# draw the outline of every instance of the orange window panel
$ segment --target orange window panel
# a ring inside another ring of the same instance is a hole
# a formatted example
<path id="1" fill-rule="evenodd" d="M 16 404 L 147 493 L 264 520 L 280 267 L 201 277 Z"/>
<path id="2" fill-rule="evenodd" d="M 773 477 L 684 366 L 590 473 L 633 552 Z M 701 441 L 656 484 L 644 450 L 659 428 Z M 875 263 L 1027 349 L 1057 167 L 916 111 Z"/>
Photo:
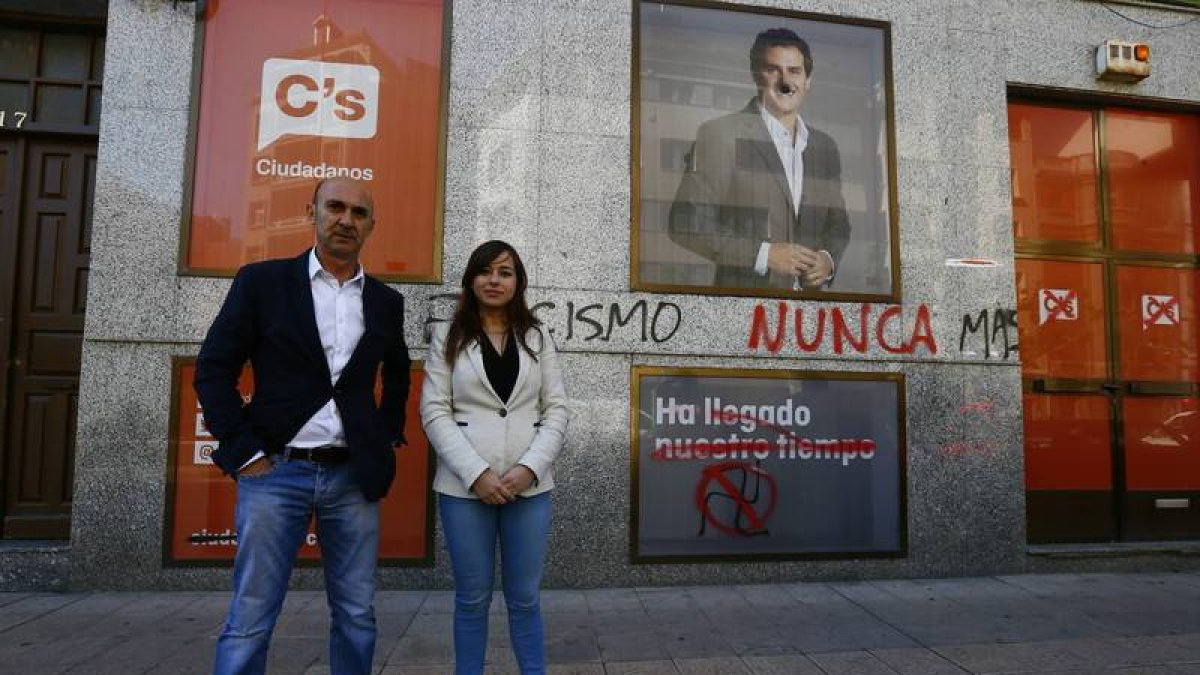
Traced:
<path id="1" fill-rule="evenodd" d="M 1200 490 L 1200 411 L 1195 398 L 1167 397 L 1129 397 L 1124 400 L 1123 409 L 1126 476 L 1126 487 L 1131 490 Z"/>
<path id="2" fill-rule="evenodd" d="M 1198 324 L 1196 319 L 1197 293 L 1200 276 L 1195 270 L 1130 266 L 1120 266 L 1117 271 L 1119 312 L 1118 317 L 1120 340 L 1120 370 L 1122 379 L 1160 381 L 1200 381 L 1200 361 L 1197 357 Z"/>
<path id="3" fill-rule="evenodd" d="M 1031 490 L 1108 490 L 1112 487 L 1111 422 L 1110 398 L 1097 395 L 1055 395 L 1026 393 L 1023 398 L 1025 441 L 1026 489 Z"/>
<path id="4" fill-rule="evenodd" d="M 1107 339 L 1105 329 L 1105 300 L 1102 268 L 1100 264 L 1021 259 L 1016 261 L 1016 274 L 1018 301 L 1018 327 L 1023 376 L 1029 378 L 1101 379 L 1107 378 Z"/>
<path id="5" fill-rule="evenodd" d="M 1109 203 L 1113 233 L 1113 245 L 1119 250 L 1193 254 L 1197 251 L 1197 228 L 1200 224 L 1200 143 L 1200 116 L 1157 112 L 1110 109 L 1105 111 L 1106 153 Z"/>
<path id="6" fill-rule="evenodd" d="M 1015 237 L 1019 239 L 1052 240 L 1091 243 L 1099 243 L 1097 176 L 1093 116 L 1090 111 L 1010 102 L 1008 109 Z"/>

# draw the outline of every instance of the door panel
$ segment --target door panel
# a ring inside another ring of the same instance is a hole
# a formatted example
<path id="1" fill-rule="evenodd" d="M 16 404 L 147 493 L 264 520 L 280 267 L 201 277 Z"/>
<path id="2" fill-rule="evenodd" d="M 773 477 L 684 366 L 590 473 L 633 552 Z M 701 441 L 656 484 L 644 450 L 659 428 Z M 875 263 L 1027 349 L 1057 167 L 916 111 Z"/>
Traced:
<path id="1" fill-rule="evenodd" d="M 1008 108 L 1010 152 L 1012 172 L 1013 208 L 1015 236 L 1019 239 L 1065 241 L 1100 245 L 1099 208 L 1096 173 L 1097 163 L 1093 141 L 1095 133 L 1093 111 L 1040 105 L 1013 103 Z"/>
<path id="2" fill-rule="evenodd" d="M 1200 324 L 1196 319 L 1200 274 L 1196 270 L 1127 265 L 1118 265 L 1117 270 L 1117 284 L 1119 309 L 1117 318 L 1120 338 L 1120 371 L 1122 380 L 1142 381 L 1200 382 L 1200 360 L 1197 345 L 1200 340 Z"/>
<path id="3" fill-rule="evenodd" d="M 1090 541 L 1115 537 L 1117 530 L 1114 506 L 1111 427 L 1112 423 L 1111 399 L 1104 395 L 1039 394 L 1027 392 L 1024 396 L 1024 413 L 1027 503 L 1027 536 L 1031 543 Z"/>
<path id="4" fill-rule="evenodd" d="M 1105 111 L 1106 127 L 1109 200 L 1114 247 L 1123 250 L 1173 254 L 1198 252 L 1197 235 L 1200 230 L 1200 146 L 1200 116 L 1148 111 L 1109 109 Z"/>
<path id="5" fill-rule="evenodd" d="M 6 435 L 5 492 L 3 535 L 9 538 L 66 538 L 69 528 L 75 421 L 89 253 L 91 182 L 94 178 L 95 142 L 48 141 L 29 139 L 25 158 L 23 195 L 11 344 L 10 387 Z"/>
<path id="6" fill-rule="evenodd" d="M 1099 264 L 1024 259 L 1016 261 L 1016 273 L 1018 304 L 1018 327 L 1023 376 L 1027 378 L 1062 379 L 1104 379 L 1107 375 L 1107 340 L 1104 328 L 1106 308 L 1103 267 Z"/>

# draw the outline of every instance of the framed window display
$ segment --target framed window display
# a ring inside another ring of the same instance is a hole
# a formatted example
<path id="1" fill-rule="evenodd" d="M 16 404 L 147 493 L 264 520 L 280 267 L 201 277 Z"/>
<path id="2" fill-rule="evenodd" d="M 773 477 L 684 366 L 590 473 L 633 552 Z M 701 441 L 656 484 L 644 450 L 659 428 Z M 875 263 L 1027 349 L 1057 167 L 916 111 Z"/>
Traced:
<path id="1" fill-rule="evenodd" d="M 634 563 L 857 557 L 898 557 L 906 554 L 905 391 L 903 374 L 678 368 L 635 366 L 632 372 L 632 467 L 631 556 Z"/>
<path id="2" fill-rule="evenodd" d="M 900 296 L 889 24 L 883 22 L 705 3 L 644 1 L 634 7 L 631 285 L 638 290 L 711 294 L 896 302 Z"/>
<path id="3" fill-rule="evenodd" d="M 171 421 L 167 468 L 167 498 L 163 556 L 166 566 L 209 566 L 231 564 L 236 551 L 237 535 L 235 527 L 236 482 L 223 474 L 210 457 L 219 444 L 207 431 L 193 385 L 195 357 L 176 357 L 173 362 Z M 396 450 L 396 478 L 387 496 L 380 501 L 380 564 L 388 566 L 431 566 L 433 562 L 433 522 L 432 481 L 433 451 L 422 430 L 419 411 L 419 396 L 408 397 L 404 435 L 409 444 Z M 313 564 L 319 560 L 319 543 L 316 534 L 311 528 L 299 553 L 301 563 Z M 238 384 L 244 399 L 253 395 L 251 371 L 247 365 Z M 419 393 L 423 376 L 420 363 L 413 362 L 411 390 Z"/>
<path id="4" fill-rule="evenodd" d="M 345 176 L 363 181 L 373 192 L 378 223 L 362 259 L 368 272 L 387 281 L 440 282 L 450 0 L 343 0 L 333 4 L 316 0 L 262 0 L 254 2 L 206 2 L 197 30 L 191 109 L 192 115 L 180 248 L 180 274 L 229 277 L 243 264 L 262 259 L 294 256 L 314 241 L 305 212 L 320 179 Z"/>

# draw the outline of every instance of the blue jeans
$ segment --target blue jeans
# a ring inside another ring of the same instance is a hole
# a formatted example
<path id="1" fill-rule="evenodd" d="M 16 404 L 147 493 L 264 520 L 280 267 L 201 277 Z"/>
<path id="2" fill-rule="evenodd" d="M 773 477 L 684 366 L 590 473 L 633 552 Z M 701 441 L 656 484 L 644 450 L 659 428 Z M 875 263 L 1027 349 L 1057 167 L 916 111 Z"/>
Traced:
<path id="1" fill-rule="evenodd" d="M 279 456 L 272 457 L 275 466 L 262 476 L 239 476 L 236 515 L 238 545 L 233 576 L 233 597 L 225 626 L 218 640 L 214 672 L 218 675 L 264 674 L 271 635 L 279 615 L 297 553 L 305 537 L 311 516 L 315 513 L 331 617 L 329 659 L 332 675 L 366 674 L 371 672 L 376 636 L 373 601 L 379 536 L 378 502 L 368 502 L 351 476 L 350 464 L 321 464 Z"/>
<path id="2" fill-rule="evenodd" d="M 477 500 L 439 494 L 439 508 L 454 576 L 455 589 L 454 636 L 456 675 L 479 675 L 483 673 L 487 640 L 489 606 L 492 599 L 496 543 L 499 539 L 502 559 L 502 580 L 512 646 L 522 675 L 540 675 L 545 673 L 544 635 L 539 591 L 551 517 L 550 493 L 546 492 L 500 506 L 489 505 Z"/>

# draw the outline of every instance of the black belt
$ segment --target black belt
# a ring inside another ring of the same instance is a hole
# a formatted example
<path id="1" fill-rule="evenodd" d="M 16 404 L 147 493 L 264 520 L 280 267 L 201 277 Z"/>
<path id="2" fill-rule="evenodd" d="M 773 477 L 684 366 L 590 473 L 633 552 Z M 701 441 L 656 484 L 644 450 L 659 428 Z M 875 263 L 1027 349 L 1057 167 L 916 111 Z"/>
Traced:
<path id="1" fill-rule="evenodd" d="M 304 460 L 316 463 L 338 463 L 345 462 L 349 456 L 349 451 L 346 447 L 336 446 L 323 446 L 311 448 L 299 448 L 290 446 L 285 449 L 284 454 L 293 460 Z"/>

